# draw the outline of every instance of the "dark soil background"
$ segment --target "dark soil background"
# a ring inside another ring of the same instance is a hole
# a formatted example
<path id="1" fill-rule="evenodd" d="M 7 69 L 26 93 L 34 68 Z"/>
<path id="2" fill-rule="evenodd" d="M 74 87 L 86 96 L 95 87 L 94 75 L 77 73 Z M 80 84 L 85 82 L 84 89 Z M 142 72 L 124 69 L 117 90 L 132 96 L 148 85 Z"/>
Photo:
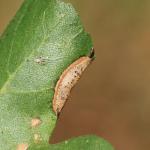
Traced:
<path id="1" fill-rule="evenodd" d="M 57 142 L 76 136 L 88 134 L 95 134 L 103 137 L 111 142 L 115 146 L 117 150 L 146 150 L 150 149 L 150 1 L 148 0 L 66 0 L 72 2 L 80 14 L 81 17 L 87 31 L 91 33 L 95 47 L 96 53 L 96 59 L 95 61 L 86 72 L 78 84 L 74 89 L 68 102 L 60 117 L 51 142 Z M 20 5 L 23 0 L 0 0 L 0 34 L 2 32 Z"/>

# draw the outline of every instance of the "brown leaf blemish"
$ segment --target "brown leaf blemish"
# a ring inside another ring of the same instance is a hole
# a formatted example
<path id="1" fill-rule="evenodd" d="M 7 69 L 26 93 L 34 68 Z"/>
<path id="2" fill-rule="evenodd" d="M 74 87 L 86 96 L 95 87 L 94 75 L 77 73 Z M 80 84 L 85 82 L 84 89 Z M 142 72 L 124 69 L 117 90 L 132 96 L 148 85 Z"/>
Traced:
<path id="1" fill-rule="evenodd" d="M 27 150 L 28 146 L 28 144 L 20 144 L 17 146 L 17 150 Z"/>
<path id="2" fill-rule="evenodd" d="M 33 118 L 31 121 L 31 127 L 35 127 L 39 126 L 42 122 L 39 118 Z"/>
<path id="3" fill-rule="evenodd" d="M 71 89 L 75 86 L 77 82 L 80 78 L 82 74 L 91 62 L 92 60 L 92 58 L 85 56 L 80 58 L 74 62 L 63 72 L 58 81 L 55 88 L 55 92 L 53 100 L 53 108 L 54 112 L 58 115 L 61 111 L 64 106 L 65 103 L 69 96 Z"/>

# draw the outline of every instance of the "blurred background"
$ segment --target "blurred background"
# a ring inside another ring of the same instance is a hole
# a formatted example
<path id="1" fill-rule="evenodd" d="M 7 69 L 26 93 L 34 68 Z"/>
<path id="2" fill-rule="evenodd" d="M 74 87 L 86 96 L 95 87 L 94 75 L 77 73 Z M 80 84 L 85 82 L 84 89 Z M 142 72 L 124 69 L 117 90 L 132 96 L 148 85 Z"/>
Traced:
<path id="1" fill-rule="evenodd" d="M 117 150 L 148 150 L 150 146 L 150 1 L 148 0 L 71 0 L 65 0 L 72 3 L 73 3 L 76 9 L 79 13 L 87 31 L 91 34 L 95 46 L 96 54 L 96 59 L 86 72 L 72 92 L 71 96 L 60 117 L 53 135 L 52 142 L 59 142 L 72 137 L 88 134 L 95 134 L 104 138 L 111 142 L 115 146 Z M 0 0 L 0 33 L 2 33 L 4 29 L 21 4 L 23 0 Z"/>

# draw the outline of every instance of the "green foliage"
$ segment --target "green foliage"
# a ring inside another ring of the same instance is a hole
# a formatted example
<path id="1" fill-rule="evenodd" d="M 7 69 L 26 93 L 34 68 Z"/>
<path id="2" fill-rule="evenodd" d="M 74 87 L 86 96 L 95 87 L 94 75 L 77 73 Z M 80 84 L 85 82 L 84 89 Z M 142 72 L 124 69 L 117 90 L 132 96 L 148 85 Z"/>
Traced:
<path id="1" fill-rule="evenodd" d="M 112 146 L 109 143 L 102 139 L 95 136 L 86 136 L 84 137 L 80 137 L 69 140 L 59 144 L 51 145 L 46 144 L 44 145 L 34 145 L 30 148 L 28 149 L 31 150 L 52 150 L 50 149 L 55 150 L 113 150 Z"/>
<path id="2" fill-rule="evenodd" d="M 49 137 L 51 135 L 57 119 L 57 117 L 52 109 L 52 101 L 55 86 L 62 72 L 73 62 L 80 57 L 83 56 L 89 55 L 92 45 L 90 36 L 85 32 L 83 27 L 77 14 L 70 4 L 66 4 L 58 0 L 26 0 L 0 39 L 0 107 L 1 105 L 0 114 L 0 145 L 2 150 L 15 150 L 19 144 L 35 145 L 30 149 L 36 149 L 35 142 L 35 136 L 36 134 L 40 135 L 40 143 L 48 143 Z M 95 137 L 86 137 L 69 141 L 68 144 L 63 143 L 56 145 L 51 145 L 49 149 L 75 149 L 81 146 L 84 150 L 88 148 L 84 145 L 86 139 L 89 141 L 89 149 L 92 149 L 97 146 L 102 150 L 98 145 L 102 145 L 107 148 L 107 143 L 100 139 Z M 31 127 L 31 123 L 33 118 L 38 118 L 41 120 L 41 124 L 37 127 Z M 41 144 L 41 149 L 45 149 Z"/>

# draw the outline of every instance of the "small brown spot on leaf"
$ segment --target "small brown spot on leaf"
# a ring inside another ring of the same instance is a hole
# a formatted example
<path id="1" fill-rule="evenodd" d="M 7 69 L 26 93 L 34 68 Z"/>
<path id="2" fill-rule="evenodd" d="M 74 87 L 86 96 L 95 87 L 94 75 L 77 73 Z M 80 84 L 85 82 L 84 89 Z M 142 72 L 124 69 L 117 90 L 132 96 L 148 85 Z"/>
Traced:
<path id="1" fill-rule="evenodd" d="M 41 124 L 41 120 L 39 118 L 35 118 L 31 120 L 31 125 L 32 127 L 36 127 L 40 125 Z"/>
<path id="2" fill-rule="evenodd" d="M 28 146 L 28 144 L 20 144 L 17 146 L 17 150 L 27 150 Z"/>

